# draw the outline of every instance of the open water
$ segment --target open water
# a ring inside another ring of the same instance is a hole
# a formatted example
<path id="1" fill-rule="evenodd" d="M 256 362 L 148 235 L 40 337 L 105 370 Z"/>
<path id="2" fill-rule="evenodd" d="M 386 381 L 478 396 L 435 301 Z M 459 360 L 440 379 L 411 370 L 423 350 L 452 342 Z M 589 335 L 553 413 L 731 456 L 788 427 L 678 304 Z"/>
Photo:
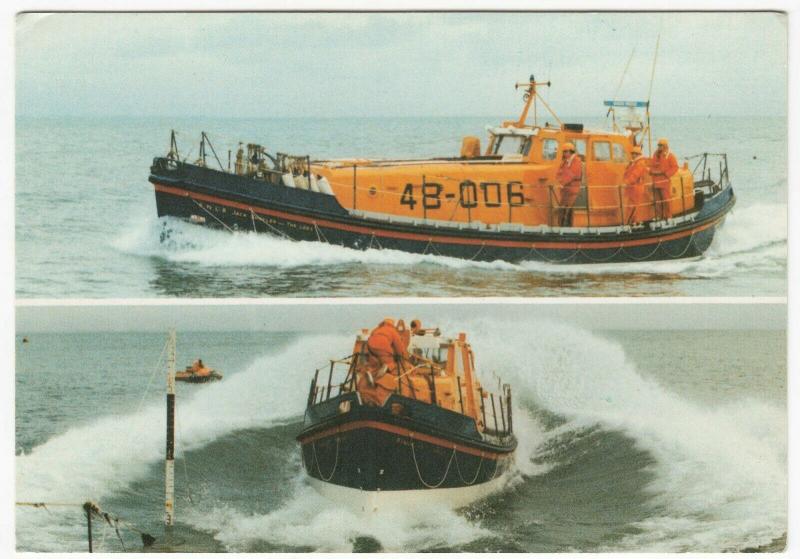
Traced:
<path id="1" fill-rule="evenodd" d="M 469 331 L 482 379 L 490 384 L 493 372 L 512 384 L 515 396 L 515 429 L 520 440 L 514 477 L 507 487 L 486 499 L 455 512 L 428 504 L 412 510 L 389 510 L 362 518 L 323 498 L 307 485 L 294 436 L 299 432 L 309 379 L 314 369 L 350 350 L 351 335 L 241 332 L 179 332 L 178 351 L 180 365 L 200 355 L 226 375 L 216 384 L 177 386 L 176 525 L 168 536 L 162 527 L 164 428 L 163 370 L 155 368 L 166 337 L 155 333 L 28 333 L 29 344 L 17 337 L 16 410 L 16 500 L 65 503 L 48 509 L 16 508 L 17 549 L 27 551 L 85 551 L 85 522 L 78 504 L 89 499 L 157 538 L 156 551 L 260 551 L 728 551 L 783 548 L 787 526 L 786 352 L 785 331 L 644 331 L 590 332 L 562 324 L 531 320 L 523 325 L 486 321 L 458 326 Z M 142 550 L 136 534 L 123 528 L 121 544 L 111 528 L 95 523 L 96 551 Z"/>
<path id="2" fill-rule="evenodd" d="M 182 154 L 195 159 L 201 129 L 208 133 L 224 167 L 238 141 L 261 142 L 270 152 L 309 153 L 314 157 L 394 157 L 450 155 L 458 153 L 462 135 L 484 135 L 485 124 L 496 124 L 505 117 L 437 118 L 228 119 L 188 118 L 17 118 L 16 128 L 16 287 L 19 298 L 103 297 L 426 296 L 786 296 L 787 183 L 786 123 L 783 118 L 721 117 L 662 118 L 653 121 L 656 134 L 669 136 L 674 151 L 681 157 L 703 152 L 726 152 L 738 203 L 706 257 L 682 261 L 636 264 L 578 265 L 483 263 L 378 250 L 359 251 L 315 243 L 299 243 L 246 233 L 231 234 L 177 222 L 166 223 L 157 219 L 152 188 L 147 178 L 152 157 L 167 153 L 170 128 L 176 128 Z M 568 118 L 596 126 L 604 125 L 602 119 Z M 165 226 L 174 231 L 167 243 L 160 241 Z"/>

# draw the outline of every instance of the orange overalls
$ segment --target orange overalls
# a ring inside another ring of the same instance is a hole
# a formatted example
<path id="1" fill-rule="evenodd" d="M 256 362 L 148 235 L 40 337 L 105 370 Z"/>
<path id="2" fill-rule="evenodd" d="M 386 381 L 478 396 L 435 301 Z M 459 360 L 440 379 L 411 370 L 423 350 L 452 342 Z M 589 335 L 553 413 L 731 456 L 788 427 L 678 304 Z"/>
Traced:
<path id="1" fill-rule="evenodd" d="M 623 216 L 623 222 L 626 223 L 632 222 L 637 223 L 642 221 L 643 213 L 641 206 L 645 201 L 645 177 L 648 172 L 648 167 L 647 160 L 640 155 L 631 161 L 625 171 L 623 176 L 623 180 L 629 192 L 629 198 L 634 206 L 634 210 L 626 212 L 628 215 Z"/>
<path id="2" fill-rule="evenodd" d="M 571 222 L 572 210 L 574 203 L 580 192 L 582 175 L 582 162 L 578 156 L 573 153 L 571 157 L 563 159 L 561 165 L 557 171 L 556 178 L 561 186 L 559 205 L 559 224 L 563 226 L 567 225 Z"/>
<path id="3" fill-rule="evenodd" d="M 382 324 L 372 331 L 366 343 L 368 354 L 368 367 L 364 374 L 359 375 L 357 388 L 364 402 L 368 405 L 382 406 L 390 394 L 397 390 L 399 377 L 397 369 L 398 365 L 395 356 L 402 360 L 406 355 L 406 345 L 397 329 L 391 325 Z M 377 374 L 385 365 L 386 369 L 382 374 Z"/>
<path id="4" fill-rule="evenodd" d="M 382 366 L 385 365 L 389 372 L 395 372 L 397 365 L 394 355 L 402 357 L 406 355 L 406 348 L 398 331 L 394 326 L 383 324 L 373 330 L 367 341 L 367 348 L 370 354 L 378 360 Z"/>
<path id="5" fill-rule="evenodd" d="M 651 160 L 651 174 L 654 178 L 655 182 L 655 193 L 659 198 L 658 206 L 661 218 L 665 219 L 671 217 L 672 214 L 670 204 L 671 192 L 670 179 L 678 170 L 678 164 L 676 158 L 672 152 L 668 150 L 665 152 L 656 151 Z"/>

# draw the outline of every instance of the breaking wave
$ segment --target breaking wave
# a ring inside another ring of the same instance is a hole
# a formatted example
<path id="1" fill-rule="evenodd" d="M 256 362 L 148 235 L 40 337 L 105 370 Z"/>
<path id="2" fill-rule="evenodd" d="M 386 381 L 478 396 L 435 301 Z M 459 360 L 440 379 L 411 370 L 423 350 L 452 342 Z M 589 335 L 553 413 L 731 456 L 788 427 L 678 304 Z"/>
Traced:
<path id="1" fill-rule="evenodd" d="M 514 487 L 539 479 L 576 459 L 582 435 L 588 429 L 599 429 L 601 433 L 620 433 L 653 459 L 646 467 L 653 476 L 645 488 L 647 516 L 629 525 L 622 540 L 607 544 L 609 550 L 666 551 L 720 551 L 764 544 L 785 532 L 787 483 L 785 411 L 781 408 L 751 399 L 713 405 L 702 404 L 677 395 L 635 368 L 618 344 L 578 328 L 532 319 L 521 325 L 482 320 L 442 326 L 445 332 L 469 331 L 483 383 L 492 390 L 496 375 L 512 385 L 515 396 L 515 429 L 520 440 L 515 473 L 502 497 L 509 503 L 524 497 Z M 507 538 L 502 530 L 467 510 L 455 512 L 428 502 L 416 510 L 382 510 L 367 518 L 321 497 L 306 483 L 296 451 L 289 458 L 296 469 L 288 498 L 267 514 L 244 510 L 217 500 L 183 507 L 181 521 L 210 534 L 230 551 L 279 550 L 350 551 L 367 541 L 384 551 L 412 551 L 451 548 L 487 538 Z M 119 417 L 103 417 L 56 436 L 16 460 L 18 500 L 79 501 L 109 497 L 130 487 L 163 458 L 163 405 L 154 403 L 137 413 Z M 306 401 L 307 373 L 320 366 L 332 351 L 351 347 L 351 335 L 303 336 L 287 347 L 256 359 L 249 367 L 178 402 L 179 453 L 201 448 L 244 428 L 266 428 L 295 422 Z M 76 518 L 63 516 L 43 531 L 32 511 L 17 512 L 18 545 L 33 549 L 64 550 L 64 539 L 74 538 Z M 602 497 L 608 480 L 599 473 L 583 471 L 580 479 Z M 557 455 L 546 452 L 547 442 L 556 438 L 566 449 Z M 541 420 L 542 412 L 558 418 L 556 425 Z M 620 462 L 618 475 L 638 466 Z"/>
<path id="2" fill-rule="evenodd" d="M 647 487 L 654 515 L 634 526 L 642 531 L 621 541 L 623 548 L 640 551 L 718 551 L 766 544 L 786 531 L 787 461 L 785 410 L 756 400 L 735 401 L 715 406 L 688 401 L 635 369 L 620 345 L 576 328 L 558 324 L 532 323 L 524 328 L 482 322 L 471 327 L 472 338 L 483 369 L 501 371 L 524 401 L 565 418 L 569 422 L 560 428 L 578 431 L 593 425 L 625 434 L 655 459 L 654 479 Z M 490 351 L 498 347 L 510 348 L 507 352 Z"/>

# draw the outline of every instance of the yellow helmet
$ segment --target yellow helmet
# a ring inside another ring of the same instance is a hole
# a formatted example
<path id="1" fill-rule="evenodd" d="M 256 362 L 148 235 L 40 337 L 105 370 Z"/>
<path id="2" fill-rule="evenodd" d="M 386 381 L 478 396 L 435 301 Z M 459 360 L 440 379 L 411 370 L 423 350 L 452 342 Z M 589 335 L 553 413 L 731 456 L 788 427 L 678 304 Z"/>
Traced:
<path id="1" fill-rule="evenodd" d="M 384 319 L 381 324 L 383 325 L 394 326 L 395 323 L 393 318 L 388 317 Z"/>
<path id="2" fill-rule="evenodd" d="M 669 146 L 668 141 L 667 139 L 662 137 L 658 139 L 657 145 L 660 146 L 668 147 Z"/>
<path id="3" fill-rule="evenodd" d="M 573 143 L 569 142 L 567 142 L 563 144 L 561 152 L 562 151 L 575 151 L 575 147 Z"/>
<path id="4" fill-rule="evenodd" d="M 631 152 L 633 155 L 637 154 L 641 155 L 642 153 L 642 147 L 637 145 L 632 147 Z"/>

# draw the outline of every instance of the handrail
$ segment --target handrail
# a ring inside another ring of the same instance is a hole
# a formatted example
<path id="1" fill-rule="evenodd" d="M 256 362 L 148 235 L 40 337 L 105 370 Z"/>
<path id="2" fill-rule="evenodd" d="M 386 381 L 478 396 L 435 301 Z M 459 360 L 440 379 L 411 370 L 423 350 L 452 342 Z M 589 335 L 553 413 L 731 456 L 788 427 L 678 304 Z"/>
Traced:
<path id="1" fill-rule="evenodd" d="M 328 383 L 319 383 L 319 375 L 321 368 L 316 369 L 312 379 L 307 402 L 307 407 L 322 404 L 338 397 L 345 393 L 350 393 L 358 391 L 352 375 L 352 367 L 348 367 L 345 375 L 341 382 L 334 380 L 337 375 L 336 365 L 351 365 L 357 362 L 352 357 L 358 358 L 357 353 L 340 360 L 329 360 Z M 502 394 L 497 394 L 481 389 L 480 416 L 485 431 L 491 434 L 502 436 L 509 435 L 512 431 L 510 389 L 505 385 Z M 434 363 L 425 363 L 402 372 L 397 377 L 399 390 L 404 381 L 409 389 L 409 394 L 403 394 L 403 396 L 416 401 L 438 406 L 438 401 L 436 397 L 435 374 L 417 373 L 429 378 L 433 383 L 429 398 L 425 398 L 418 394 L 409 376 L 424 366 L 435 365 Z M 454 411 L 465 415 L 464 396 L 460 377 L 456 375 L 455 380 L 457 385 L 458 397 Z M 492 411 L 493 417 L 497 424 L 493 429 L 486 424 L 486 410 L 484 402 L 486 398 L 490 398 L 492 402 Z M 498 410 L 493 401 L 496 396 L 500 404 Z"/>
<path id="2" fill-rule="evenodd" d="M 561 186 L 550 182 L 528 183 L 513 181 L 523 189 L 539 190 L 547 195 L 547 203 L 520 196 L 519 201 L 512 203 L 507 196 L 501 196 L 489 206 L 488 211 L 503 211 L 508 220 L 492 224 L 536 225 L 520 221 L 520 212 L 516 212 L 518 222 L 514 220 L 513 208 L 538 210 L 547 213 L 547 225 L 555 226 L 553 214 L 566 209 L 572 210 L 573 216 L 583 216 L 587 224 L 578 228 L 589 230 L 594 226 L 623 226 L 644 221 L 635 217 L 647 208 L 646 215 L 652 210 L 653 219 L 658 219 L 659 206 L 671 205 L 680 199 L 680 215 L 687 215 L 694 207 L 687 208 L 686 197 L 693 194 L 685 192 L 684 177 L 680 175 L 681 188 L 678 194 L 664 198 L 655 195 L 655 184 L 652 180 L 644 187 L 650 191 L 647 199 L 642 200 L 640 187 L 621 184 L 594 184 L 581 187 L 581 195 L 585 198 L 581 206 L 560 204 Z M 694 190 L 714 194 L 730 184 L 726 153 L 705 152 L 684 158 L 688 161 L 697 159 L 697 163 L 691 171 L 695 176 L 702 165 L 700 176 L 695 178 Z M 464 205 L 463 192 L 457 196 L 436 196 L 436 208 L 428 207 L 426 196 L 420 192 L 421 218 L 427 221 L 430 217 L 430 210 L 439 210 L 447 215 L 444 221 L 473 224 L 474 209 L 472 204 Z M 380 185 L 364 186 L 358 184 L 357 168 L 360 162 L 354 161 L 349 166 L 353 169 L 352 181 L 345 182 L 328 179 L 332 187 L 351 188 L 353 198 L 352 209 L 358 210 L 357 202 L 378 195 L 402 200 L 405 193 L 390 191 Z M 310 176 L 312 163 L 309 156 L 296 156 L 278 153 L 278 168 L 268 171 L 279 174 L 289 170 L 288 161 L 304 165 L 303 176 Z M 465 178 L 436 173 L 423 175 L 421 183 L 411 182 L 412 187 L 422 191 L 430 179 L 464 182 Z M 154 167 L 172 171 L 177 171 L 190 164 L 168 158 L 155 158 Z M 713 179 L 708 157 L 719 158 L 719 175 Z M 609 190 L 615 191 L 612 202 L 600 203 L 596 199 Z M 467 219 L 454 219 L 460 209 L 465 210 Z M 413 214 L 404 214 L 400 217 L 414 218 Z M 609 220 L 610 214 L 617 214 L 618 218 Z M 365 211 L 363 201 L 360 210 Z"/>
<path id="3" fill-rule="evenodd" d="M 508 207 L 515 208 L 536 208 L 545 209 L 551 205 L 539 204 L 531 201 L 527 201 L 516 204 L 510 204 L 506 201 L 497 201 L 491 208 L 495 210 Z M 631 191 L 638 187 L 622 184 L 594 185 L 596 184 L 586 186 L 580 188 L 583 193 L 587 188 L 591 191 L 596 191 L 601 189 Z M 399 198 L 403 197 L 402 193 L 394 192 L 384 189 L 379 189 L 373 186 L 367 187 L 361 186 L 357 186 L 357 191 L 370 193 Z M 523 187 L 540 188 L 547 188 L 553 191 L 559 191 L 563 188 L 557 184 L 548 183 L 544 185 L 528 183 L 524 183 L 520 181 L 515 181 Z M 455 198 L 439 198 L 440 204 L 458 205 L 462 203 L 462 200 Z M 617 208 L 617 205 L 604 205 L 596 206 L 593 201 L 591 209 L 596 210 Z M 333 186 L 341 186 L 345 185 L 352 188 L 352 183 L 344 183 L 337 181 L 329 183 Z M 424 183 L 405 183 L 417 187 L 422 187 Z M 681 196 L 674 196 L 667 200 L 678 200 Z M 650 201 L 639 205 L 650 205 Z M 471 208 L 468 206 L 462 206 L 465 210 Z M 632 206 L 632 204 L 626 204 L 626 206 Z M 585 210 L 585 208 L 575 208 Z M 556 205 L 552 207 L 560 207 Z"/>

